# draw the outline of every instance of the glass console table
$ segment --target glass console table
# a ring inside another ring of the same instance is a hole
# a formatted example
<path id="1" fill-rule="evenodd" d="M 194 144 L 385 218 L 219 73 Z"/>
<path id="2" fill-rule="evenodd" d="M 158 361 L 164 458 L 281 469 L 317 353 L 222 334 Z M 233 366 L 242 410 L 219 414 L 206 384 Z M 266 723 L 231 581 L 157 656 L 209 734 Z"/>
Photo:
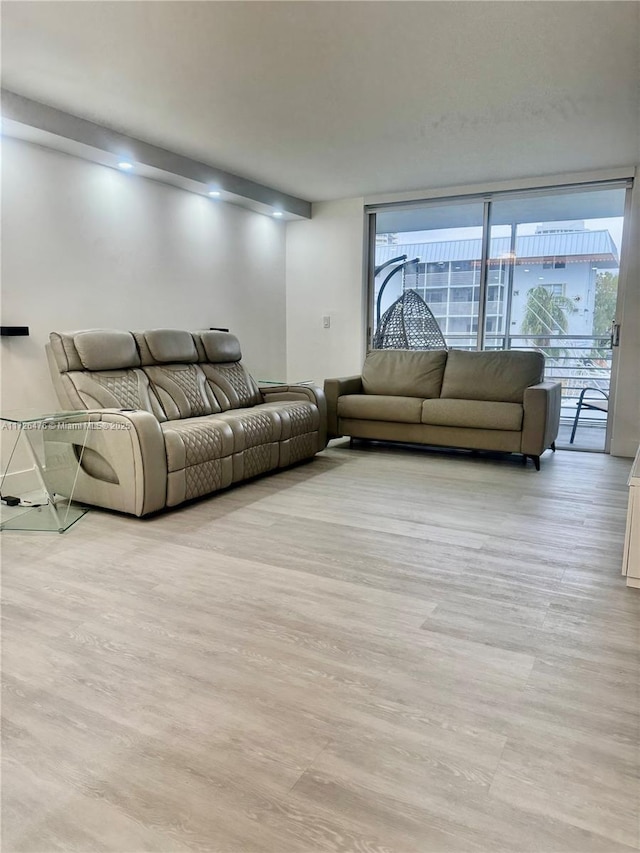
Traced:
<path id="1" fill-rule="evenodd" d="M 274 386 L 287 385 L 291 386 L 296 385 L 310 386 L 315 384 L 313 380 L 301 380 L 292 382 L 288 382 L 284 380 L 258 379 L 256 381 L 259 386 Z"/>
<path id="2" fill-rule="evenodd" d="M 91 423 L 84 410 L 46 414 L 30 412 L 9 412 L 0 416 L 2 467 L 0 477 L 0 530 L 35 530 L 64 532 L 89 510 L 73 503 L 73 496 Z M 56 442 L 56 437 L 69 430 L 74 430 L 73 442 Z M 64 498 L 58 491 L 61 487 L 64 492 Z"/>

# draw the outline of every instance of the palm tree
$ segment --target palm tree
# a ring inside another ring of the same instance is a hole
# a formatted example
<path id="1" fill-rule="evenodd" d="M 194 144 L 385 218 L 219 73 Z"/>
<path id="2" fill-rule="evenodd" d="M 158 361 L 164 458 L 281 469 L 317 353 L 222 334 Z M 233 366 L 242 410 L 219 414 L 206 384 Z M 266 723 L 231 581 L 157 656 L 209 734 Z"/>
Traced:
<path id="1" fill-rule="evenodd" d="M 522 334 L 533 337 L 536 346 L 544 350 L 546 355 L 550 357 L 557 357 L 563 349 L 549 349 L 553 336 L 568 334 L 568 315 L 576 312 L 577 308 L 570 298 L 554 293 L 548 288 L 542 285 L 529 289 L 521 329 Z"/>

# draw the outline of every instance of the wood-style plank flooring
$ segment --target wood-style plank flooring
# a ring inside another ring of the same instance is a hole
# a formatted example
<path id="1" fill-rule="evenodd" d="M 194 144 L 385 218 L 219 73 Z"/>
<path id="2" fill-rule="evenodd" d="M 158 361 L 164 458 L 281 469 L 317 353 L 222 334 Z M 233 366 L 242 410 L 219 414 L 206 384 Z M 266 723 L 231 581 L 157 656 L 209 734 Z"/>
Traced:
<path id="1" fill-rule="evenodd" d="M 620 853 L 640 848 L 640 591 L 627 588 L 620 574 L 630 460 L 581 453 L 545 453 L 540 474 L 518 460 L 360 444 L 334 444 L 312 463 L 260 479 L 147 521 L 94 510 L 63 535 L 3 532 L 3 848 L 5 853 L 185 851 L 220 853 L 474 853 Z"/>

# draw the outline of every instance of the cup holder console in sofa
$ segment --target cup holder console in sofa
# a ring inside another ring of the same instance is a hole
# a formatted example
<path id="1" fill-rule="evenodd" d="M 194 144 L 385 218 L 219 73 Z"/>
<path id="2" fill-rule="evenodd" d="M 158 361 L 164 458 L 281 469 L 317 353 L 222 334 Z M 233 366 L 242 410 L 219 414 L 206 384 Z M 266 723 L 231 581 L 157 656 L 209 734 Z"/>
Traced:
<path id="1" fill-rule="evenodd" d="M 140 516 L 205 495 L 243 480 L 312 457 L 326 445 L 326 406 L 323 390 L 309 386 L 270 385 L 261 388 L 242 366 L 240 344 L 234 335 L 219 331 L 152 330 L 144 332 L 92 330 L 51 334 L 47 352 L 58 397 L 64 409 L 84 409 L 98 427 L 89 430 L 85 448 L 80 448 L 78 433 L 61 429 L 45 434 L 45 449 L 50 459 L 73 453 L 81 462 L 74 493 L 75 500 Z M 72 483 L 51 483 L 59 494 L 69 494 Z"/>

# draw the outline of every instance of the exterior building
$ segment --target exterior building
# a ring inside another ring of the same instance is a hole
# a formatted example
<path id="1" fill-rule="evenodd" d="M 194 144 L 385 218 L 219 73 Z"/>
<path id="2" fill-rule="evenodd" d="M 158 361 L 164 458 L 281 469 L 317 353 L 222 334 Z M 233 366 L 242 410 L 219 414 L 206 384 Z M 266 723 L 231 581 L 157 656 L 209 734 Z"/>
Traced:
<path id="1" fill-rule="evenodd" d="M 550 333 L 591 338 L 594 334 L 594 313 L 597 275 L 605 270 L 616 274 L 619 266 L 618 250 L 608 230 L 587 230 L 582 222 L 539 224 L 534 234 L 517 236 L 513 252 L 510 237 L 498 237 L 491 240 L 487 288 L 485 343 L 486 348 L 520 348 L 523 343 L 523 322 L 527 311 L 537 310 L 550 327 Z M 402 254 L 421 260 L 389 280 L 381 301 L 381 315 L 406 289 L 414 289 L 425 300 L 438 322 L 449 345 L 457 347 L 475 346 L 478 320 L 481 261 L 481 242 L 480 238 L 434 242 L 406 243 L 379 240 L 376 246 L 376 266 Z M 566 331 L 555 327 L 543 304 L 529 299 L 531 290 L 541 287 L 561 299 L 567 323 Z M 391 267 L 381 272 L 376 281 L 376 294 L 389 271 Z M 385 238 L 396 235 L 377 235 Z"/>

